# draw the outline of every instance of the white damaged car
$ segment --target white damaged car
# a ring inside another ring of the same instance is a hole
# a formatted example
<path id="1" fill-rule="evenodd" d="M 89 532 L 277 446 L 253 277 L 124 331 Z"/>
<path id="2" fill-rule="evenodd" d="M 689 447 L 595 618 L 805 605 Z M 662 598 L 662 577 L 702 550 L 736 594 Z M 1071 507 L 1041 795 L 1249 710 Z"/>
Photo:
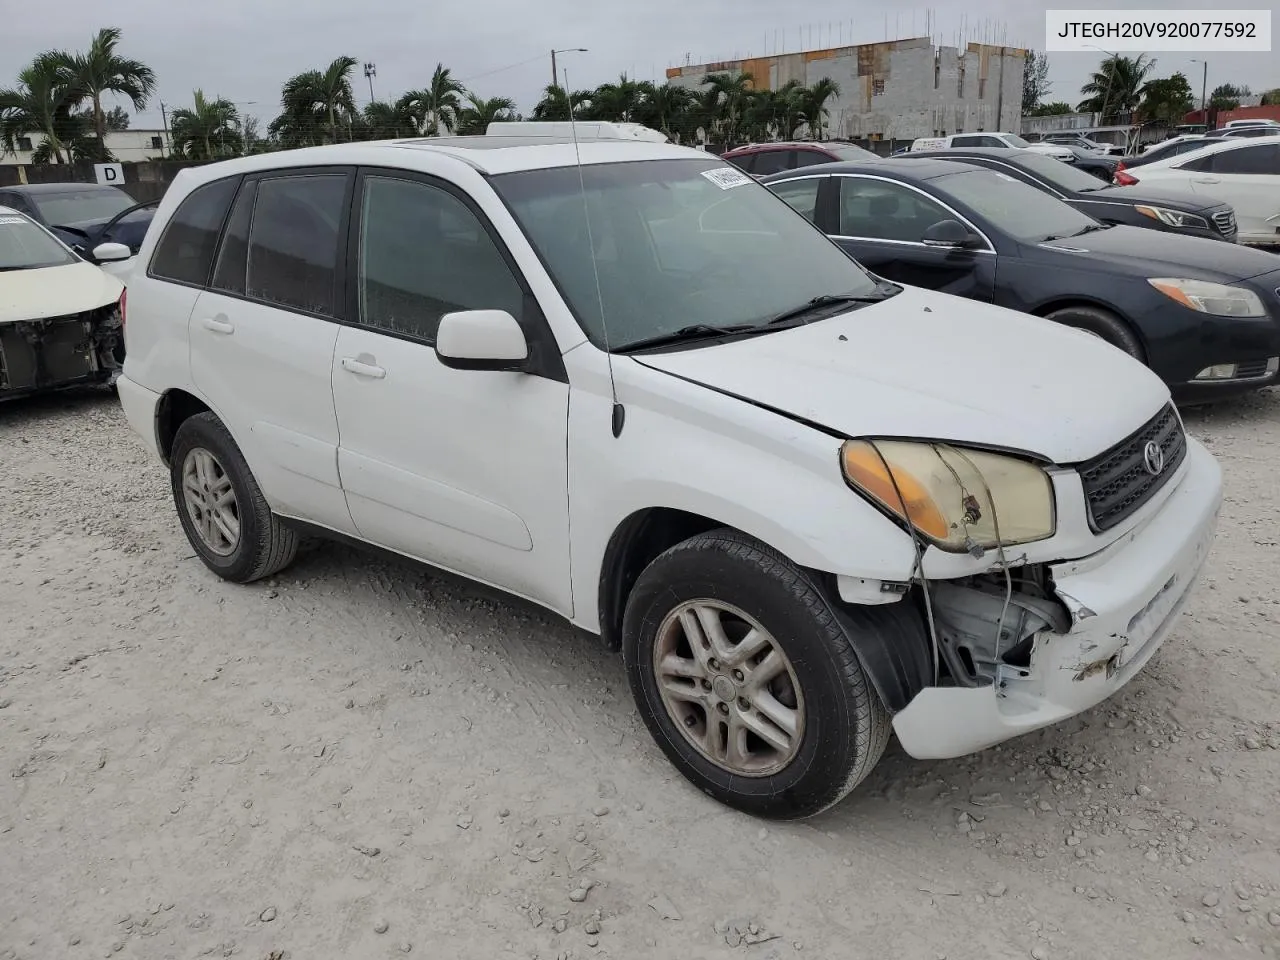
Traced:
<path id="1" fill-rule="evenodd" d="M 99 267 L 80 258 L 48 230 L 16 210 L 0 207 L 0 400 L 76 385 L 114 382 L 123 361 L 122 313 L 124 288 L 120 281 Z"/>
<path id="2" fill-rule="evenodd" d="M 869 274 L 767 188 L 700 151 L 659 144 L 485 137 L 338 145 L 244 158 L 182 171 L 163 199 L 129 282 L 128 354 L 118 388 L 128 420 L 169 469 L 177 516 L 196 553 L 217 576 L 245 584 L 286 568 L 303 532 L 369 544 L 506 590 L 550 609 L 621 651 L 638 708 L 661 750 L 696 787 L 746 812 L 782 819 L 812 815 L 839 801 L 873 769 L 893 732 L 916 758 L 958 757 L 1089 709 L 1131 681 L 1174 628 L 1214 537 L 1222 491 L 1217 461 L 1187 433 L 1163 383 L 1140 363 L 1097 338 L 1009 310 L 890 283 Z M 372 625 L 364 643 L 389 643 Z"/>

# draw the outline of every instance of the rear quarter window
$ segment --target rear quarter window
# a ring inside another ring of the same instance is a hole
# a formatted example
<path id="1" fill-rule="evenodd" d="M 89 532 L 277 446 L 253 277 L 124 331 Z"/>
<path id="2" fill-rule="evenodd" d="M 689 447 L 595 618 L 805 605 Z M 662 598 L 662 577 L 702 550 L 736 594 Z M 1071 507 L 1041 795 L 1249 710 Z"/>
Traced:
<path id="1" fill-rule="evenodd" d="M 208 281 L 220 233 L 239 182 L 239 176 L 206 184 L 198 188 L 182 201 L 166 226 L 151 261 L 149 275 L 155 278 L 204 287 Z"/>

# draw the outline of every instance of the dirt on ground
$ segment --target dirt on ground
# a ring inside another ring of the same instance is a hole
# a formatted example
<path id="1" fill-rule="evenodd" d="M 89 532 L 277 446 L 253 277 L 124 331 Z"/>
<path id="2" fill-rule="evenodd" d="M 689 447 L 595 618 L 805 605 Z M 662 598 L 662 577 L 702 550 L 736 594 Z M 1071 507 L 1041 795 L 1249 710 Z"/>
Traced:
<path id="1" fill-rule="evenodd" d="M 961 761 L 915 762 L 894 746 L 869 781 L 828 815 L 795 824 L 762 823 L 718 805 L 675 774 L 636 718 L 618 658 L 553 616 L 343 546 L 319 545 L 277 578 L 244 588 L 220 581 L 195 558 L 176 521 L 166 470 L 143 452 L 110 392 L 85 391 L 0 406 L 0 958 L 375 958 L 408 955 L 481 960 L 587 958 L 956 960 L 1253 957 L 1280 951 L 1280 392 L 1186 413 L 1189 428 L 1222 459 L 1227 489 L 1222 528 L 1206 574 L 1176 632 L 1145 671 L 1115 699 L 1077 719 Z"/>

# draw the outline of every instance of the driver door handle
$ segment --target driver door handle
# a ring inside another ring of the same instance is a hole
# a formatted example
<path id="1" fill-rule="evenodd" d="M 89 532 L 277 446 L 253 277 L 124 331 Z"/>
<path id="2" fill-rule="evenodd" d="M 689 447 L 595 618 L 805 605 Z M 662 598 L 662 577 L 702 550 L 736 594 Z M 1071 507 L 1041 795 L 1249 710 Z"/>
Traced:
<path id="1" fill-rule="evenodd" d="M 1205 184 L 1215 184 L 1220 182 L 1220 179 L 1215 177 L 1201 177 L 1195 178 L 1194 182 Z"/>
<path id="2" fill-rule="evenodd" d="M 201 323 L 204 328 L 213 332 L 226 335 L 234 333 L 234 325 L 222 317 L 203 318 Z"/>
<path id="3" fill-rule="evenodd" d="M 349 357 L 344 357 L 341 362 L 343 368 L 354 375 L 376 379 L 385 378 L 386 373 L 385 369 L 371 362 Z M 372 362 L 372 356 L 367 359 Z"/>

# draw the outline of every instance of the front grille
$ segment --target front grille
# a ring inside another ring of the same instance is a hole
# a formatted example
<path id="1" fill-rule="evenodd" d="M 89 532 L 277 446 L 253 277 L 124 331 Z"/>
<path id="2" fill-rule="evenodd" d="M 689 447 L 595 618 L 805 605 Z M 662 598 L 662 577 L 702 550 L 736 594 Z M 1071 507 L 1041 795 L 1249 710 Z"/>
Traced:
<path id="1" fill-rule="evenodd" d="M 1096 532 L 1103 532 L 1121 523 L 1155 495 L 1174 474 L 1186 455 L 1186 439 L 1173 405 L 1169 405 L 1136 432 L 1102 454 L 1080 466 L 1080 474 L 1086 499 L 1091 528 Z M 1146 449 L 1149 442 L 1156 442 L 1163 455 L 1163 469 L 1153 476 L 1147 465 Z"/>
<path id="2" fill-rule="evenodd" d="M 1227 239 L 1234 239 L 1238 231 L 1235 215 L 1233 209 L 1216 213 L 1211 216 L 1215 227 L 1222 236 Z"/>

